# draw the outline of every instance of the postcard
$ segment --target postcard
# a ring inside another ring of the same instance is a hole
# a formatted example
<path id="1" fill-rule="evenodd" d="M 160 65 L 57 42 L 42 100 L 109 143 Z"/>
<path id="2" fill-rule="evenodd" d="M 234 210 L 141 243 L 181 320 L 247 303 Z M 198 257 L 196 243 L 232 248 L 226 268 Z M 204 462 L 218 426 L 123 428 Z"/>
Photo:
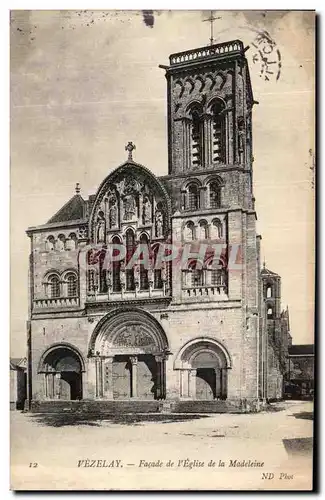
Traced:
<path id="1" fill-rule="evenodd" d="M 314 311 L 315 149 L 315 11 L 216 11 L 12 10 L 10 17 L 11 45 L 11 327 L 10 372 L 11 490 L 251 491 L 260 490 L 309 491 L 313 489 Z"/>

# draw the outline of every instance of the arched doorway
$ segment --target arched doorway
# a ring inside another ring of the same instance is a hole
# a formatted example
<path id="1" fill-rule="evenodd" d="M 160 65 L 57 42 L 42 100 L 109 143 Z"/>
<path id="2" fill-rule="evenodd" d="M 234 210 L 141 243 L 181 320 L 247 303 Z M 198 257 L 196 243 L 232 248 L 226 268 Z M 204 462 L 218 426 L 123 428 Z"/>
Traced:
<path id="1" fill-rule="evenodd" d="M 47 350 L 42 357 L 39 372 L 44 374 L 44 391 L 46 399 L 77 400 L 82 399 L 82 373 L 84 369 L 83 361 L 78 351 L 71 346 L 65 345 L 56 345 Z"/>
<path id="2" fill-rule="evenodd" d="M 146 312 L 138 309 L 125 308 L 114 311 L 101 320 L 94 330 L 90 343 L 89 356 L 95 364 L 96 378 L 96 398 L 124 400 L 133 399 L 143 400 L 164 399 L 166 395 L 166 373 L 165 364 L 168 353 L 168 345 L 167 338 L 161 326 L 156 319 Z"/>
<path id="3" fill-rule="evenodd" d="M 221 375 L 222 371 L 219 358 L 214 351 L 207 350 L 200 352 L 193 357 L 191 365 L 194 370 L 196 369 L 196 388 L 195 386 L 196 399 L 204 400 L 221 399 L 224 395 L 222 391 Z"/>
<path id="4" fill-rule="evenodd" d="M 229 354 L 222 344 L 213 339 L 201 337 L 188 342 L 180 351 L 175 361 L 175 369 L 180 369 L 180 382 L 181 390 L 180 396 L 185 399 L 206 400 L 227 399 L 227 371 L 231 366 Z"/>

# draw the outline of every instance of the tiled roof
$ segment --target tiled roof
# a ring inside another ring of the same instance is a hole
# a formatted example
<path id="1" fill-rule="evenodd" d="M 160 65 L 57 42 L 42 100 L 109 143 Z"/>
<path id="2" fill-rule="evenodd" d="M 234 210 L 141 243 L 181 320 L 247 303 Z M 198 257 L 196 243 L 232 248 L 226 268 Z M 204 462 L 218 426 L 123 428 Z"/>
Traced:
<path id="1" fill-rule="evenodd" d="M 72 220 L 76 220 L 83 219 L 84 215 L 84 208 L 85 202 L 80 194 L 76 194 L 47 222 L 52 223 L 63 222 Z"/>
<path id="2" fill-rule="evenodd" d="M 290 347 L 289 348 L 288 353 L 289 351 L 289 355 L 309 355 L 314 354 L 314 344 L 303 344 L 299 345 L 293 345 Z"/>
<path id="3" fill-rule="evenodd" d="M 27 361 L 26 357 L 22 357 L 24 358 L 10 358 L 10 369 L 25 369 L 27 366 Z"/>
<path id="4" fill-rule="evenodd" d="M 280 276 L 276 273 L 264 267 L 263 268 L 261 271 L 261 274 L 264 276 L 275 276 L 279 277 Z"/>

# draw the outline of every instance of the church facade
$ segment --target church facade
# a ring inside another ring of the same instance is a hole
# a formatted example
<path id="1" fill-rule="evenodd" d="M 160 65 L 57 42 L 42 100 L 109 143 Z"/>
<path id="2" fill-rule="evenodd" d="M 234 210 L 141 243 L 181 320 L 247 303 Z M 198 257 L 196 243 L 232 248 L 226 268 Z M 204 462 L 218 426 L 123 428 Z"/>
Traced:
<path id="1" fill-rule="evenodd" d="M 46 224 L 26 230 L 31 244 L 29 281 L 30 303 L 28 327 L 28 397 L 30 404 L 65 401 L 131 402 L 168 401 L 173 405 L 183 402 L 207 402 L 227 409 L 238 408 L 255 411 L 263 400 L 281 398 L 290 326 L 280 308 L 280 277 L 260 267 L 260 237 L 256 233 L 256 215 L 253 191 L 252 112 L 254 102 L 247 59 L 242 41 L 236 40 L 171 55 L 169 66 L 163 66 L 167 82 L 168 129 L 168 174 L 159 178 L 132 158 L 135 147 L 131 142 L 126 147 L 128 159 L 105 178 L 94 195 L 84 200 L 77 184 L 76 193 Z"/>

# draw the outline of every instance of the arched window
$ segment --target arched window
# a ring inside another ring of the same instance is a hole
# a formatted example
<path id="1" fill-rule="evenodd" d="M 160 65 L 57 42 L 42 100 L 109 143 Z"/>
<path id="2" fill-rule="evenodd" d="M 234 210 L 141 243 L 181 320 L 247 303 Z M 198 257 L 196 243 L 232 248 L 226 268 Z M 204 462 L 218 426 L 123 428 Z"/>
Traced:
<path id="1" fill-rule="evenodd" d="M 71 250 L 75 250 L 77 245 L 77 237 L 75 233 L 70 233 L 68 238 L 65 243 L 65 249 L 69 251 Z"/>
<path id="2" fill-rule="evenodd" d="M 203 155 L 203 124 L 200 111 L 198 108 L 193 108 L 190 113 L 191 122 L 190 137 L 191 164 L 193 167 L 202 165 Z"/>
<path id="3" fill-rule="evenodd" d="M 219 219 L 215 219 L 212 221 L 211 228 L 211 238 L 214 239 L 219 239 L 223 237 L 223 227 L 221 222 Z"/>
<path id="4" fill-rule="evenodd" d="M 186 207 L 190 210 L 198 210 L 200 207 L 200 191 L 198 185 L 193 183 L 188 186 L 188 207 Z"/>
<path id="5" fill-rule="evenodd" d="M 161 267 L 157 267 L 159 268 L 154 268 L 154 285 L 153 283 L 154 289 L 161 289 L 163 288 L 162 271 Z M 156 266 L 156 262 L 159 249 L 159 245 L 156 245 L 153 250 L 154 258 L 154 267 Z M 157 263 L 161 266 L 163 264 L 161 263 Z"/>
<path id="6" fill-rule="evenodd" d="M 194 262 L 190 263 L 188 268 L 191 274 L 191 287 L 199 287 L 204 285 L 204 272 L 203 270 L 197 262 Z"/>
<path id="7" fill-rule="evenodd" d="M 47 239 L 45 243 L 45 247 L 46 251 L 53 251 L 54 249 L 55 244 L 55 240 L 54 236 L 50 235 Z"/>
<path id="8" fill-rule="evenodd" d="M 120 292 L 121 290 L 120 272 L 121 270 L 121 260 L 116 260 L 114 259 L 112 263 L 112 291 L 115 292 Z M 116 236 L 112 239 L 112 244 L 115 245 L 121 245 L 121 243 L 120 239 Z M 112 256 L 114 257 L 118 256 L 120 252 L 119 252 L 118 248 L 113 248 L 113 252 Z"/>
<path id="9" fill-rule="evenodd" d="M 149 263 L 147 261 L 145 264 L 141 263 L 140 266 L 140 288 L 141 290 L 145 290 L 149 289 L 148 271 L 148 267 Z M 147 237 L 144 233 L 140 238 L 140 244 L 143 245 L 147 245 L 148 247 L 148 239 Z M 146 257 L 143 254 L 142 257 Z M 149 255 L 149 251 L 148 249 L 148 253 Z"/>
<path id="10" fill-rule="evenodd" d="M 223 276 L 222 269 L 211 269 L 211 285 L 214 286 L 223 286 Z"/>
<path id="11" fill-rule="evenodd" d="M 134 253 L 135 249 L 135 238 L 132 229 L 128 229 L 126 233 L 126 265 L 132 257 Z M 134 269 L 126 269 L 125 273 L 126 281 L 126 290 L 135 290 Z"/>
<path id="12" fill-rule="evenodd" d="M 208 226 L 206 221 L 204 220 L 199 222 L 199 236 L 200 240 L 204 240 L 208 238 Z"/>
<path id="13" fill-rule="evenodd" d="M 218 100 L 211 106 L 211 111 L 213 116 L 212 123 L 213 146 L 212 151 L 212 159 L 213 163 L 225 163 L 225 126 L 224 105 L 222 101 Z"/>
<path id="14" fill-rule="evenodd" d="M 271 298 L 272 296 L 272 288 L 269 284 L 269 286 L 267 286 L 266 292 L 266 296 L 267 298 Z"/>
<path id="15" fill-rule="evenodd" d="M 221 206 L 221 188 L 219 183 L 220 182 L 214 181 L 209 184 L 209 204 L 210 208 L 220 208 Z"/>
<path id="16" fill-rule="evenodd" d="M 184 234 L 185 240 L 194 240 L 194 224 L 192 221 L 188 221 L 185 226 Z"/>
<path id="17" fill-rule="evenodd" d="M 61 294 L 60 291 L 60 280 L 58 276 L 54 274 L 52 275 L 50 275 L 48 279 L 48 290 L 50 298 L 59 298 Z"/>
<path id="18" fill-rule="evenodd" d="M 108 278 L 107 274 L 106 263 L 106 248 L 103 247 L 100 251 L 98 256 L 99 264 L 99 292 L 102 293 L 107 293 L 108 289 L 108 283 L 107 278 Z"/>
<path id="19" fill-rule="evenodd" d="M 64 235 L 62 234 L 61 233 L 58 237 L 56 244 L 56 249 L 59 251 L 64 251 L 65 249 L 65 243 L 66 239 Z"/>
<path id="20" fill-rule="evenodd" d="M 273 309 L 272 307 L 268 307 L 267 312 L 267 319 L 273 319 Z"/>
<path id="21" fill-rule="evenodd" d="M 198 287 L 203 286 L 204 282 L 204 278 L 203 271 L 202 269 L 194 269 L 192 272 L 192 287 Z"/>
<path id="22" fill-rule="evenodd" d="M 78 293 L 77 292 L 77 277 L 75 273 L 71 272 L 66 275 L 67 289 L 67 296 L 70 297 L 76 297 Z"/>
<path id="23" fill-rule="evenodd" d="M 227 274 L 225 267 L 223 265 L 221 260 L 219 260 L 218 264 L 212 260 L 207 266 L 207 282 L 210 286 L 220 288 L 226 288 Z"/>

